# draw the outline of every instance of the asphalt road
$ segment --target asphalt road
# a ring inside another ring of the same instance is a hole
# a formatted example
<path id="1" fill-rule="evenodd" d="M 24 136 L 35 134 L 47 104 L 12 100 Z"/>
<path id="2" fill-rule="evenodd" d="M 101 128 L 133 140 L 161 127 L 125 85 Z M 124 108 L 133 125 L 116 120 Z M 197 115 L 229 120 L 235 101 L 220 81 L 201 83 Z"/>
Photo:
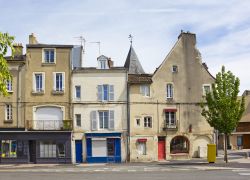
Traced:
<path id="1" fill-rule="evenodd" d="M 189 180 L 217 180 L 215 179 L 222 180 L 249 180 L 250 176 L 246 175 L 240 175 L 239 172 L 235 172 L 230 170 L 202 171 L 191 170 L 189 171 L 183 171 L 173 170 L 175 171 L 163 172 L 72 172 L 59 172 L 55 173 L 41 172 L 10 172 L 12 173 L 4 172 L 0 172 L 0 180 L 29 180 L 27 179 L 35 180 L 113 180 L 153 180 L 184 180 L 182 179 Z"/>

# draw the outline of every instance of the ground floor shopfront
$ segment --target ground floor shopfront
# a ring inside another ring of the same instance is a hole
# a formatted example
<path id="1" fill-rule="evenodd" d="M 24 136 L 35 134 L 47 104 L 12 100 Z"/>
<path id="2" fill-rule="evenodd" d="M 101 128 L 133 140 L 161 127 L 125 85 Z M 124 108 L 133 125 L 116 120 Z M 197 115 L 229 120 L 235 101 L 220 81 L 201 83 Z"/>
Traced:
<path id="1" fill-rule="evenodd" d="M 124 162 L 126 159 L 126 148 L 127 140 L 125 136 L 125 134 L 118 132 L 114 132 L 112 133 L 83 133 L 85 134 L 75 133 L 73 136 L 73 154 L 72 158 L 74 163 L 80 163 L 84 162 L 89 163 L 117 163 Z"/>
<path id="2" fill-rule="evenodd" d="M 137 162 L 158 161 L 174 159 L 188 159 L 192 157 L 206 157 L 207 151 L 207 144 L 212 143 L 212 135 L 187 134 L 172 134 L 165 136 L 161 135 L 155 136 L 157 135 L 139 135 L 130 137 L 130 162 Z"/>
<path id="3" fill-rule="evenodd" d="M 1 154 L 0 155 L 0 162 L 3 163 L 72 163 L 71 156 L 71 132 L 63 132 L 39 131 L 41 132 L 32 131 L 8 132 L 0 132 L 0 150 Z"/>

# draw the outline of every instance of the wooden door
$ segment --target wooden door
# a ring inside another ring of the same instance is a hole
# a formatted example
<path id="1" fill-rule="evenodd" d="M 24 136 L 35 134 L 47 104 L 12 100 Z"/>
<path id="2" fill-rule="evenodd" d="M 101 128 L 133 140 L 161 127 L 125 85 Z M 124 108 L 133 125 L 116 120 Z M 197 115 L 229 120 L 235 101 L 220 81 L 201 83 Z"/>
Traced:
<path id="1" fill-rule="evenodd" d="M 159 139 L 158 142 L 158 160 L 164 160 L 166 155 L 165 150 L 165 139 Z"/>

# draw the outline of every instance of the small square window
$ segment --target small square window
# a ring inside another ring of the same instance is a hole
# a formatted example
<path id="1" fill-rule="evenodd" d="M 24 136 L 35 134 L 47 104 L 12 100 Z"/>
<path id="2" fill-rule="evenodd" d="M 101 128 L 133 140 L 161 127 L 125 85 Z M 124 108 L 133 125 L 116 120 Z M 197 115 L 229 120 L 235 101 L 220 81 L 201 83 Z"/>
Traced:
<path id="1" fill-rule="evenodd" d="M 174 73 L 178 72 L 178 66 L 177 65 L 173 65 L 172 68 L 172 72 Z"/>
<path id="2" fill-rule="evenodd" d="M 204 97 L 207 93 L 211 92 L 211 85 L 210 84 L 207 84 L 203 85 L 203 93 Z"/>

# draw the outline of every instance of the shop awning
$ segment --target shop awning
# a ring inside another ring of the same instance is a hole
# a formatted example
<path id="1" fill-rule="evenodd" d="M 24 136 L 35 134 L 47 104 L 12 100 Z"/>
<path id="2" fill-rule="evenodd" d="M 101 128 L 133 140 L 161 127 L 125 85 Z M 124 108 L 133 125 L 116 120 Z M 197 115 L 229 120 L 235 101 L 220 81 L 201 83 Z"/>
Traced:
<path id="1" fill-rule="evenodd" d="M 137 142 L 146 142 L 148 140 L 145 138 L 140 138 L 142 139 L 137 139 Z"/>
<path id="2" fill-rule="evenodd" d="M 163 110 L 165 111 L 163 112 L 177 112 L 177 109 L 173 108 L 167 108 Z"/>

